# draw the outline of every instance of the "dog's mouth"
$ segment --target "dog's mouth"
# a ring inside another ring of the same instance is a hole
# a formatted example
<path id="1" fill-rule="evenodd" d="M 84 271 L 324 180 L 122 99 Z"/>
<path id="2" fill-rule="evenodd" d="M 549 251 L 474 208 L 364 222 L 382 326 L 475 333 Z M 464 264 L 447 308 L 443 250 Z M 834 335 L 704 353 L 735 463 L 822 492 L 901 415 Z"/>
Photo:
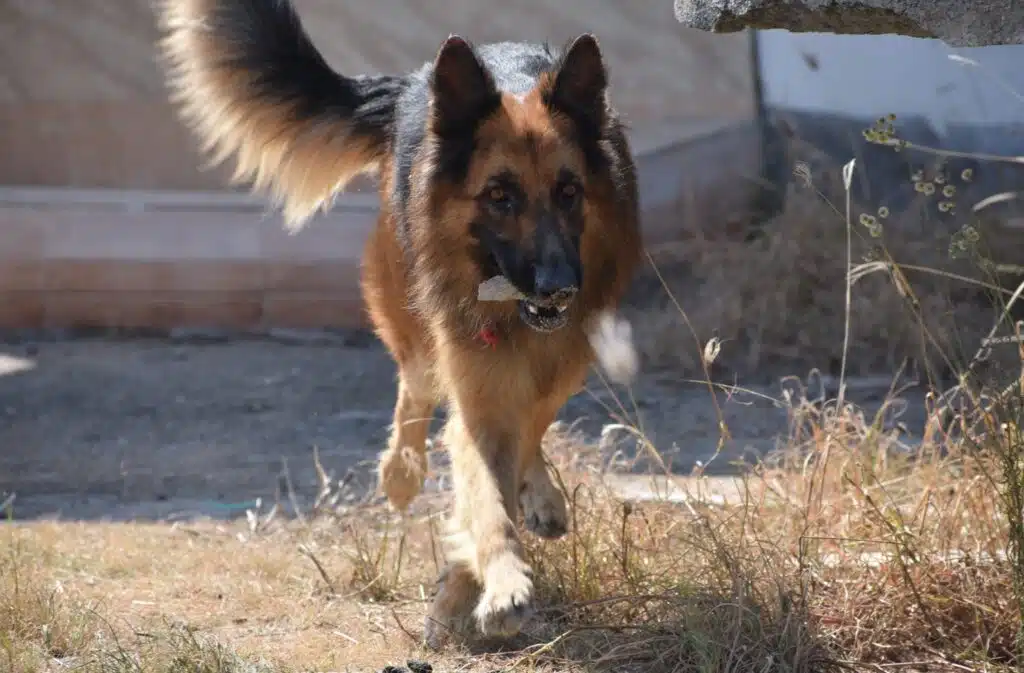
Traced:
<path id="1" fill-rule="evenodd" d="M 516 300 L 519 317 L 525 325 L 537 332 L 548 333 L 561 329 L 569 323 L 572 305 L 579 290 L 578 283 L 580 275 L 578 271 L 566 274 L 564 269 L 557 269 L 563 275 L 561 288 L 544 293 L 538 292 L 536 278 L 539 271 L 530 264 L 524 268 L 514 255 L 508 255 L 511 259 L 504 264 L 499 256 L 492 251 L 487 258 L 481 274 L 487 279 L 478 288 L 478 299 L 486 295 L 488 301 Z M 554 283 L 548 282 L 548 289 Z"/>
<path id="2" fill-rule="evenodd" d="M 539 332 L 552 332 L 565 327 L 569 320 L 569 311 L 572 300 L 572 296 L 549 300 L 537 300 L 526 298 L 518 301 L 519 314 L 521 319 L 528 327 Z"/>

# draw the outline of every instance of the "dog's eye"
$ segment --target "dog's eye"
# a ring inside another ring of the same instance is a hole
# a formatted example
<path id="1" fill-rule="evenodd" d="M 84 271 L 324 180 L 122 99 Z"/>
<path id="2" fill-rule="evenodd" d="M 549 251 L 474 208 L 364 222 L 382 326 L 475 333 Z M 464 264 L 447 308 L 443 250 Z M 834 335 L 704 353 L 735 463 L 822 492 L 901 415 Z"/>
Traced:
<path id="1" fill-rule="evenodd" d="M 578 201 L 581 191 L 580 187 L 574 183 L 565 183 L 559 187 L 557 194 L 561 205 L 565 208 L 572 208 Z"/>
<path id="2" fill-rule="evenodd" d="M 487 195 L 488 200 L 491 206 L 501 213 L 508 213 L 513 209 L 514 201 L 508 190 L 500 186 L 493 186 L 488 190 Z"/>

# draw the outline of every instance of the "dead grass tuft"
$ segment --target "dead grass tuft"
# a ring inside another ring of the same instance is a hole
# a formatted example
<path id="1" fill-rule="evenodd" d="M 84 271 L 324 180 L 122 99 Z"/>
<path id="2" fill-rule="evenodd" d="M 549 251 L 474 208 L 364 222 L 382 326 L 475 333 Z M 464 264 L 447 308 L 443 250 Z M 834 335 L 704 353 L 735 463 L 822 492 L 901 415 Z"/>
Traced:
<path id="1" fill-rule="evenodd" d="M 567 541 L 554 543 L 535 541 L 528 547 L 541 582 L 539 589 L 547 621 L 537 635 L 545 643 L 536 647 L 537 657 L 556 667 L 583 661 L 600 670 L 689 671 L 823 671 L 835 669 L 827 644 L 816 635 L 801 601 L 784 578 L 789 574 L 775 550 L 751 545 L 721 527 L 715 508 L 691 491 L 685 503 L 653 502 L 641 504 L 622 501 L 611 486 L 598 477 L 573 485 L 573 525 Z"/>
<path id="2" fill-rule="evenodd" d="M 14 540 L 0 562 L 0 658 L 10 671 L 22 671 L 29 673 L 40 671 L 39 662 L 49 659 L 62 660 L 74 657 L 89 649 L 94 639 L 89 629 L 89 606 L 71 601 L 61 583 L 43 581 L 43 576 L 38 567 L 24 563 L 20 540 Z"/>
<path id="3" fill-rule="evenodd" d="M 759 533 L 787 546 L 793 562 L 799 567 L 810 610 L 830 641 L 851 660 L 887 663 L 944 659 L 951 665 L 968 658 L 976 664 L 1009 665 L 1015 661 L 1013 642 L 1021 623 L 1014 615 L 1007 560 L 1008 527 L 993 477 L 994 455 L 975 454 L 937 429 L 921 446 L 905 446 L 897 431 L 882 432 L 880 419 L 865 419 L 852 408 L 841 409 L 832 404 L 819 408 L 802 402 L 788 443 L 792 447 L 808 447 L 781 455 L 778 464 L 758 475 L 769 484 L 776 502 L 755 518 Z"/>
<path id="4" fill-rule="evenodd" d="M 567 542 L 531 544 L 550 618 L 546 633 L 552 643 L 539 648 L 553 661 L 586 660 L 609 665 L 607 670 L 694 671 L 824 671 L 847 666 L 894 665 L 920 661 L 951 670 L 964 666 L 1010 669 L 1016 665 L 1015 640 L 1020 627 L 1007 553 L 1008 529 L 995 481 L 996 455 L 977 455 L 939 431 L 913 455 L 897 431 L 880 432 L 880 419 L 865 418 L 856 408 L 799 397 L 788 402 L 792 431 L 780 450 L 746 476 L 728 480 L 701 477 L 670 480 L 676 497 L 648 503 L 624 503 L 594 469 L 586 480 L 573 485 L 575 524 Z M 651 491 L 667 490 L 663 481 Z"/>
<path id="5" fill-rule="evenodd" d="M 124 630 L 115 627 L 99 596 L 87 598 L 67 585 L 68 579 L 58 579 L 54 569 L 62 564 L 51 549 L 39 549 L 25 535 L 10 535 L 9 554 L 0 565 L 0 667 L 12 673 L 40 673 L 59 670 L 74 670 L 86 673 L 137 673 L 152 671 L 172 673 L 258 673 L 271 670 L 271 666 L 258 660 L 247 660 L 181 624 L 169 624 L 158 632 Z"/>
<path id="6" fill-rule="evenodd" d="M 665 284 L 682 305 L 702 344 L 714 336 L 721 340 L 722 351 L 718 361 L 723 374 L 770 379 L 816 368 L 829 372 L 840 359 L 847 316 L 845 308 L 847 230 L 839 166 L 817 163 L 807 185 L 798 178 L 789 188 L 785 213 L 759 226 L 760 236 L 753 242 L 720 236 L 706 237 L 698 227 L 682 244 L 660 250 L 654 258 Z M 873 204 L 852 202 L 852 263 L 896 262 L 900 272 L 891 275 L 884 267 L 857 280 L 849 309 L 850 326 L 849 375 L 893 372 L 911 357 L 921 366 L 921 375 L 934 380 L 965 367 L 981 338 L 998 314 L 990 274 L 981 271 L 975 260 L 950 256 L 950 247 L 967 218 L 936 215 L 936 197 L 922 197 L 901 216 L 878 217 Z M 637 345 L 646 365 L 699 372 L 701 353 L 690 345 L 689 328 L 662 288 L 662 280 L 648 268 L 638 283 L 627 315 L 645 328 L 636 331 Z M 1020 234 L 988 224 L 976 228 L 983 242 L 1003 259 L 1019 259 L 1024 250 Z M 872 215 L 877 226 L 867 227 L 857 221 L 860 215 Z M 814 153 L 809 148 L 797 147 L 797 159 Z M 912 284 L 917 297 L 909 298 L 904 289 Z M 908 179 L 905 190 L 912 193 L 915 185 Z"/>

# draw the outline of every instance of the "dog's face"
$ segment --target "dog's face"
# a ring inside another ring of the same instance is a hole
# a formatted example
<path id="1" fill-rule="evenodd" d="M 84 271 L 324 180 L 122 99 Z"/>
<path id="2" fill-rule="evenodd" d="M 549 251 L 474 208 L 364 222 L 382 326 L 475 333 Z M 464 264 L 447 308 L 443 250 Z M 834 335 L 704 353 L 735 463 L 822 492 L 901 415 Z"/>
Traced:
<path id="1" fill-rule="evenodd" d="M 555 132 L 529 124 L 529 110 L 523 110 L 524 105 L 514 105 L 508 112 L 482 127 L 481 153 L 476 157 L 465 185 L 476 204 L 475 215 L 469 224 L 476 251 L 476 260 L 482 279 L 502 274 L 526 297 L 519 302 L 520 317 L 528 326 L 539 331 L 555 330 L 566 325 L 568 310 L 583 281 L 580 243 L 585 227 L 585 173 L 578 153 Z"/>
<path id="2" fill-rule="evenodd" d="M 437 221 L 463 241 L 477 282 L 502 274 L 526 297 L 517 304 L 518 317 L 530 328 L 546 333 L 566 326 L 573 303 L 585 280 L 582 244 L 594 206 L 587 192 L 599 163 L 597 144 L 605 111 L 606 72 L 595 39 L 583 35 L 568 48 L 552 72 L 542 74 L 536 88 L 518 95 L 497 92 L 494 80 L 468 44 L 458 38 L 449 38 L 437 56 L 433 80 L 432 129 L 438 138 L 435 179 L 446 181 L 448 197 L 435 204 Z"/>

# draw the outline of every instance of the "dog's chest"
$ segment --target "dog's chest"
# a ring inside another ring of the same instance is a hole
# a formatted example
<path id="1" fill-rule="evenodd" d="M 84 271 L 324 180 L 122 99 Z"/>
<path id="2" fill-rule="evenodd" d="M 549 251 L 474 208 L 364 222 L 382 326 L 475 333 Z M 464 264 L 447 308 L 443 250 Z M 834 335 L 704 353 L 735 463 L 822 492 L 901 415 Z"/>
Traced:
<path id="1" fill-rule="evenodd" d="M 536 388 L 537 396 L 545 398 L 561 394 L 566 390 L 576 390 L 585 376 L 589 363 L 589 349 L 583 336 L 571 334 L 552 334 L 548 335 L 538 335 L 521 351 L 521 356 L 525 356 L 525 364 L 529 369 Z"/>

